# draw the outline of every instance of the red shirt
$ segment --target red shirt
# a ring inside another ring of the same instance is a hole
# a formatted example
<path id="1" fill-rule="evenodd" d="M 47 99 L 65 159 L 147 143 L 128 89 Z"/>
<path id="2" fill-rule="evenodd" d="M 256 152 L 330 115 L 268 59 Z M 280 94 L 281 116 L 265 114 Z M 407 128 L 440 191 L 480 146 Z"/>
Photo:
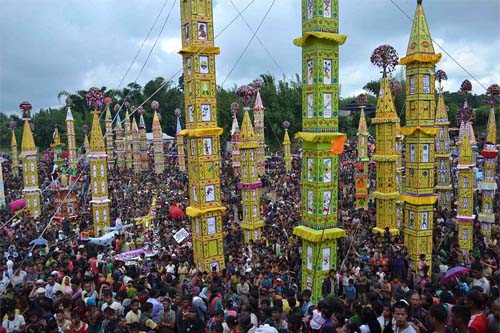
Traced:
<path id="1" fill-rule="evenodd" d="M 470 333 L 483 333 L 487 331 L 487 319 L 486 315 L 482 312 L 480 313 L 472 316 L 470 321 L 469 322 L 469 329 Z"/>

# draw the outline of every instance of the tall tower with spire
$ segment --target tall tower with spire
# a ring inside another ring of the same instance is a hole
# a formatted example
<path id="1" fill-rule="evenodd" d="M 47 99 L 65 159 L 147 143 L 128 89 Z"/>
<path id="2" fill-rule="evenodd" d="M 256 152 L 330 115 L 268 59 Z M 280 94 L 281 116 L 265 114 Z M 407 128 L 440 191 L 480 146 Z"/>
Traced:
<path id="1" fill-rule="evenodd" d="M 11 131 L 11 167 L 13 175 L 17 176 L 18 174 L 19 165 L 18 154 L 17 141 L 16 137 L 15 130 L 17 127 L 17 123 L 13 121 L 12 120 L 9 124 Z"/>
<path id="2" fill-rule="evenodd" d="M 158 112 L 160 105 L 156 100 L 151 103 L 151 108 L 153 109 L 154 113 L 152 124 L 153 143 L 154 163 L 154 168 L 155 174 L 162 174 L 164 170 L 164 159 L 163 138 L 163 134 L 160 122 L 160 117 Z"/>
<path id="3" fill-rule="evenodd" d="M 175 112 L 176 120 L 176 140 L 177 158 L 178 170 L 182 172 L 186 171 L 185 158 L 185 151 L 184 138 L 185 137 L 180 134 L 182 130 L 180 119 L 181 115 L 181 110 L 177 107 L 174 112 Z"/>
<path id="4" fill-rule="evenodd" d="M 140 135 L 139 131 L 135 117 L 132 116 L 132 127 L 131 131 L 132 143 L 133 168 L 135 173 L 141 173 L 142 170 L 140 146 Z"/>
<path id="5" fill-rule="evenodd" d="M 107 164 L 109 170 L 114 169 L 114 147 L 113 128 L 112 124 L 113 122 L 113 118 L 111 114 L 110 105 L 112 103 L 112 99 L 109 97 L 104 98 L 105 110 L 105 142 L 106 146 Z"/>
<path id="6" fill-rule="evenodd" d="M 239 108 L 239 104 L 234 101 L 231 105 L 232 120 L 231 135 L 231 142 L 232 146 L 231 151 L 231 156 L 233 172 L 237 175 L 241 174 L 240 173 L 241 167 L 241 156 L 238 145 L 240 133 L 240 130 L 237 117 L 237 111 Z"/>
<path id="7" fill-rule="evenodd" d="M 258 80 L 254 80 L 254 86 L 257 91 L 254 108 L 254 127 L 257 141 L 259 145 L 257 152 L 257 162 L 258 174 L 261 176 L 265 174 L 265 137 L 264 112 L 265 108 L 263 105 L 262 99 L 260 94 L 260 90 L 263 84 L 261 80 L 257 79 Z"/>
<path id="8" fill-rule="evenodd" d="M 372 121 L 376 129 L 376 154 L 372 156 L 372 160 L 376 162 L 376 191 L 372 193 L 376 201 L 376 226 L 372 231 L 384 235 L 386 228 L 392 234 L 399 234 L 399 230 L 397 226 L 396 201 L 399 197 L 396 186 L 396 164 L 398 157 L 396 150 L 396 138 L 399 120 L 397 116 L 394 104 L 392 89 L 400 86 L 394 80 L 391 86 L 391 81 L 386 74 L 393 71 L 398 62 L 398 57 L 394 47 L 387 45 L 383 45 L 376 48 L 371 56 L 371 60 L 373 64 L 382 68 L 383 75 L 380 84 L 375 117 Z"/>
<path id="9" fill-rule="evenodd" d="M 497 133 L 495 115 L 495 96 L 500 95 L 500 87 L 497 85 L 491 85 L 486 92 L 491 95 L 492 95 L 486 133 L 486 141 L 483 146 L 482 155 L 485 158 L 483 174 L 483 180 L 479 185 L 482 195 L 482 206 L 478 218 L 481 223 L 481 231 L 483 235 L 489 239 L 491 239 L 491 227 L 495 220 L 494 208 L 495 204 L 495 193 L 497 189 L 496 175 L 498 156 L 498 150 L 496 145 Z"/>
<path id="10" fill-rule="evenodd" d="M 215 63 L 215 56 L 220 52 L 219 48 L 214 46 L 213 11 L 211 0 L 199 0 L 197 1 L 181 1 L 181 16 L 182 48 L 179 53 L 183 56 L 183 67 L 186 129 L 180 133 L 187 137 L 189 191 L 190 195 L 190 205 L 186 211 L 192 222 L 193 253 L 196 267 L 202 271 L 222 270 L 225 266 L 223 248 L 222 215 L 226 208 L 222 206 L 221 199 L 220 176 L 219 137 L 223 130 L 217 124 L 216 78 Z"/>
<path id="11" fill-rule="evenodd" d="M 458 169 L 458 182 L 459 188 L 457 217 L 459 228 L 458 239 L 459 237 L 459 246 L 464 256 L 468 255 L 468 251 L 472 249 L 473 239 L 473 222 L 475 218 L 474 212 L 473 181 L 474 174 L 473 169 L 474 166 L 472 149 L 470 144 L 468 130 L 464 134 L 463 140 L 460 147 L 457 169 Z"/>
<path id="12" fill-rule="evenodd" d="M 29 121 L 31 118 L 30 113 L 32 106 L 29 102 L 23 101 L 19 106 L 22 113 L 22 117 L 24 121 L 22 142 L 21 145 L 21 156 L 23 168 L 23 182 L 24 186 L 23 190 L 23 194 L 26 200 L 26 207 L 32 217 L 37 218 L 41 216 L 41 206 L 38 171 L 37 160 L 37 150 L 35 144 L 31 127 Z"/>
<path id="13" fill-rule="evenodd" d="M 404 224 L 404 202 L 401 198 L 401 195 L 404 191 L 404 179 L 403 175 L 405 170 L 403 163 L 402 153 L 404 142 L 404 135 L 401 134 L 401 130 L 400 121 L 396 122 L 396 148 L 395 148 L 397 156 L 396 165 L 396 191 L 400 194 L 396 202 L 396 225 L 399 230 Z"/>
<path id="14" fill-rule="evenodd" d="M 243 230 L 243 234 L 245 243 L 258 240 L 262 237 L 262 229 L 265 223 L 260 219 L 260 202 L 259 189 L 262 185 L 257 172 L 258 167 L 257 150 L 259 147 L 259 143 L 250 119 L 248 108 L 245 108 L 240 137 L 238 145 L 241 155 L 241 179 L 238 187 L 242 192 L 243 221 L 239 224 Z"/>
<path id="15" fill-rule="evenodd" d="M 88 158 L 88 156 L 90 144 L 88 136 L 89 126 L 86 124 L 82 126 L 82 131 L 84 135 L 83 149 L 85 153 L 85 160 L 89 159 Z"/>
<path id="16" fill-rule="evenodd" d="M 66 106 L 67 110 L 66 119 L 67 144 L 68 150 L 68 155 L 69 169 L 76 172 L 77 168 L 77 156 L 76 152 L 77 150 L 75 138 L 74 120 L 71 108 L 72 100 L 68 97 L 66 100 Z"/>
<path id="17" fill-rule="evenodd" d="M 141 170 L 144 171 L 149 171 L 149 144 L 147 138 L 146 132 L 147 132 L 143 114 L 144 114 L 145 110 L 142 106 L 137 109 L 140 115 L 139 122 L 139 128 L 140 148 L 140 152 Z"/>
<path id="18" fill-rule="evenodd" d="M 366 102 L 366 95 L 362 94 L 357 97 L 358 103 L 361 105 L 360 118 L 358 126 L 357 138 L 358 142 L 358 152 L 355 179 L 355 187 L 356 209 L 368 209 L 368 164 L 369 160 L 368 151 L 368 140 L 369 134 L 364 109 L 364 105 Z"/>
<path id="19" fill-rule="evenodd" d="M 400 60 L 400 64 L 406 66 L 406 126 L 400 130 L 406 138 L 405 191 L 401 196 L 405 203 L 405 233 L 404 240 L 412 260 L 416 266 L 419 256 L 424 254 L 431 265 L 432 251 L 433 206 L 437 200 L 437 195 L 434 194 L 434 186 L 435 136 L 438 130 L 434 127 L 435 117 L 435 91 L 433 75 L 435 71 L 435 65 L 441 60 L 441 54 L 435 53 L 421 0 L 417 0 L 417 6 L 406 56 Z"/>
<path id="20" fill-rule="evenodd" d="M 90 202 L 92 205 L 92 213 L 94 229 L 94 233 L 97 237 L 106 230 L 104 229 L 110 226 L 110 222 L 109 205 L 110 201 L 108 197 L 108 173 L 106 147 L 102 131 L 99 120 L 99 114 L 102 107 L 102 93 L 98 88 L 92 87 L 86 95 L 87 105 L 92 109 L 93 116 L 90 140 L 90 145 L 88 157 L 90 161 L 90 187 L 92 198 Z"/>
<path id="21" fill-rule="evenodd" d="M 128 102 L 125 102 L 124 105 L 126 110 L 125 114 L 124 125 L 125 138 L 124 136 L 125 152 L 125 162 L 126 168 L 130 170 L 131 169 L 133 168 L 133 155 L 132 148 L 133 136 L 131 131 L 130 114 L 129 116 L 128 106 Z"/>
<path id="22" fill-rule="evenodd" d="M 301 225 L 294 228 L 294 234 L 302 238 L 302 290 L 308 289 L 312 290 L 312 301 L 317 302 L 321 297 L 322 282 L 332 268 L 337 268 L 337 239 L 345 236 L 345 230 L 336 227 L 338 220 L 338 156 L 342 151 L 346 136 L 339 132 L 338 109 L 339 87 L 338 77 L 339 61 L 339 46 L 345 42 L 347 36 L 338 34 L 339 26 L 338 0 L 329 1 L 319 0 L 302 0 L 302 36 L 294 40 L 294 44 L 302 49 L 302 131 L 295 136 L 303 140 L 302 179 L 302 218 Z M 330 152 L 333 143 L 334 149 Z"/>
<path id="23" fill-rule="evenodd" d="M 120 107 L 117 103 L 114 107 L 114 110 L 116 114 L 116 118 L 114 130 L 115 134 L 115 150 L 114 150 L 116 158 L 116 164 L 118 169 L 121 170 L 125 168 L 125 156 L 126 152 L 125 145 L 124 130 L 120 115 L 119 113 Z"/>
<path id="24" fill-rule="evenodd" d="M 4 182 L 3 171 L 3 167 L 2 165 L 4 161 L 4 157 L 0 157 L 0 209 L 4 207 L 6 203 L 5 198 Z"/>
<path id="25" fill-rule="evenodd" d="M 287 173 L 292 171 L 292 166 L 291 144 L 290 138 L 288 133 L 288 129 L 290 125 L 289 121 L 285 120 L 282 124 L 285 132 L 284 134 L 283 147 L 284 151 L 284 155 L 285 169 Z"/>
<path id="26" fill-rule="evenodd" d="M 442 81 L 448 79 L 446 74 L 443 70 L 439 70 L 435 73 L 436 80 L 439 84 L 438 91 L 439 93 L 436 111 L 435 126 L 440 130 L 435 138 L 437 182 L 435 188 L 439 196 L 438 203 L 440 209 L 451 212 L 451 203 L 453 199 L 453 191 L 451 177 L 451 169 L 450 160 L 451 156 L 450 145 L 450 140 L 448 130 L 450 123 L 448 119 L 448 115 L 446 106 L 444 102 L 443 94 Z"/>
<path id="27" fill-rule="evenodd" d="M 53 150 L 53 162 L 59 166 L 63 165 L 62 164 L 62 151 L 65 144 L 61 142 L 61 138 L 60 137 L 58 128 L 57 127 L 54 129 L 53 136 L 53 143 L 50 145 Z"/>

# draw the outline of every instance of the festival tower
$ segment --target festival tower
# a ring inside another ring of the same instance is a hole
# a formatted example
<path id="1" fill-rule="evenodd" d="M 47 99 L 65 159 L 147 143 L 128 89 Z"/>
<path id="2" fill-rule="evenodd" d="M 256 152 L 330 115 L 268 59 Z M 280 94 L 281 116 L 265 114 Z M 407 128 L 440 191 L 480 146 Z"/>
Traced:
<path id="1" fill-rule="evenodd" d="M 5 198 L 4 181 L 3 172 L 2 168 L 3 170 L 2 164 L 4 160 L 3 157 L 0 157 L 0 209 L 4 207 L 6 203 Z"/>
<path id="2" fill-rule="evenodd" d="M 185 158 L 185 151 L 184 138 L 180 133 L 182 130 L 180 119 L 181 115 L 181 110 L 177 107 L 174 112 L 175 112 L 176 120 L 176 140 L 177 158 L 178 170 L 182 172 L 186 171 Z"/>
<path id="3" fill-rule="evenodd" d="M 133 136 L 131 130 L 130 116 L 128 111 L 128 107 L 126 107 L 125 118 L 123 122 L 124 127 L 124 131 L 125 137 L 124 136 L 125 152 L 125 162 L 126 168 L 130 170 L 131 169 L 133 168 L 133 152 L 132 148 L 133 142 Z"/>
<path id="4" fill-rule="evenodd" d="M 82 126 L 82 130 L 84 134 L 84 138 L 83 147 L 85 154 L 85 159 L 88 160 L 88 156 L 87 155 L 89 152 L 90 142 L 89 144 L 88 132 L 89 126 L 86 124 Z"/>
<path id="5" fill-rule="evenodd" d="M 137 126 L 137 123 L 134 117 L 132 117 L 132 127 L 131 131 L 132 143 L 133 168 L 135 173 L 141 173 L 141 165 L 140 144 L 140 137 L 139 130 Z"/>
<path id="6" fill-rule="evenodd" d="M 222 215 L 226 208 L 222 206 L 221 199 L 220 176 L 220 159 L 219 155 L 220 143 L 219 137 L 223 130 L 217 124 L 216 78 L 215 57 L 221 51 L 214 45 L 213 10 L 211 0 L 200 0 L 196 1 L 181 1 L 181 16 L 182 48 L 179 53 L 183 56 L 183 67 L 186 129 L 181 132 L 187 139 L 189 188 L 190 204 L 186 211 L 192 222 L 193 255 L 196 267 L 202 271 L 221 271 L 225 266 L 223 248 Z"/>
<path id="7" fill-rule="evenodd" d="M 472 148 L 469 139 L 469 134 L 467 130 L 464 135 L 459 154 L 457 167 L 458 171 L 458 185 L 459 191 L 457 204 L 458 208 L 457 217 L 459 228 L 458 239 L 459 237 L 459 246 L 462 251 L 463 255 L 467 255 L 469 250 L 471 250 L 473 246 L 472 240 L 473 236 L 473 223 L 475 216 L 473 212 L 474 208 L 473 187 L 473 181 L 474 173 L 473 169 L 474 165 Z"/>
<path id="8" fill-rule="evenodd" d="M 54 130 L 53 135 L 53 143 L 49 145 L 53 150 L 53 160 L 54 164 L 57 164 L 60 168 L 62 165 L 62 160 L 63 162 L 62 156 L 63 146 L 64 148 L 65 144 L 61 142 L 61 140 L 57 126 Z"/>
<path id="9" fill-rule="evenodd" d="M 41 198 L 40 200 L 41 193 L 39 187 L 39 182 L 37 160 L 37 152 L 30 123 L 29 122 L 31 118 L 30 113 L 32 106 L 29 102 L 24 101 L 20 104 L 20 108 L 24 122 L 20 156 L 22 161 L 23 171 L 23 182 L 24 186 L 23 191 L 24 198 L 26 199 L 26 207 L 32 217 L 37 218 L 41 215 Z"/>
<path id="10" fill-rule="evenodd" d="M 163 173 L 165 168 L 164 161 L 163 138 L 163 134 L 160 122 L 160 117 L 158 113 L 160 105 L 156 100 L 151 103 L 151 107 L 154 112 L 152 124 L 153 143 L 154 165 L 154 172 L 158 175 Z"/>
<path id="11" fill-rule="evenodd" d="M 356 209 L 362 209 L 366 210 L 368 207 L 368 164 L 369 160 L 368 151 L 368 138 L 369 134 L 364 109 L 364 105 L 366 102 L 366 96 L 362 94 L 358 96 L 358 103 L 361 104 L 360 118 L 358 126 L 358 131 L 356 135 L 357 136 L 358 144 L 357 158 L 355 180 L 355 197 L 356 201 L 355 205 Z"/>
<path id="12" fill-rule="evenodd" d="M 384 69 L 384 73 L 381 81 L 377 104 L 375 118 L 371 120 L 376 129 L 376 153 L 372 156 L 372 160 L 376 162 L 376 191 L 372 192 L 376 202 L 376 226 L 372 231 L 383 235 L 387 227 L 392 235 L 399 235 L 399 230 L 397 226 L 396 205 L 396 201 L 399 197 L 396 186 L 396 162 L 398 158 L 396 150 L 396 138 L 399 119 L 397 115 L 391 90 L 391 82 Z"/>
<path id="13" fill-rule="evenodd" d="M 231 155 L 232 165 L 233 171 L 235 175 L 239 175 L 241 167 L 241 157 L 238 145 L 240 133 L 240 130 L 237 117 L 237 111 L 239 108 L 239 104 L 234 101 L 231 105 L 232 120 L 231 135 Z"/>
<path id="14" fill-rule="evenodd" d="M 397 156 L 396 165 L 396 182 L 395 180 L 396 187 L 396 191 L 400 194 L 396 200 L 396 226 L 400 230 L 404 223 L 404 202 L 401 198 L 401 195 L 404 191 L 404 183 L 403 179 L 404 169 L 402 154 L 403 147 L 404 143 L 404 135 L 401 134 L 401 130 L 400 121 L 396 122 L 396 148 L 395 148 Z"/>
<path id="15" fill-rule="evenodd" d="M 112 127 L 113 119 L 111 114 L 110 105 L 112 101 L 108 96 L 104 100 L 105 106 L 106 104 L 105 111 L 105 142 L 106 146 L 107 164 L 109 170 L 113 169 L 114 165 L 114 150 L 113 129 Z"/>
<path id="16" fill-rule="evenodd" d="M 500 87 L 497 85 L 491 85 L 487 91 L 492 97 L 490 104 L 491 105 L 489 115 L 486 132 L 486 141 L 483 146 L 482 155 L 485 158 L 483 174 L 483 180 L 479 185 L 482 195 L 482 206 L 478 218 L 481 223 L 481 231 L 483 235 L 489 239 L 491 239 L 491 225 L 495 222 L 494 205 L 495 193 L 497 189 L 497 183 L 495 178 L 497 165 L 498 151 L 496 144 L 497 135 L 495 113 L 495 96 L 500 94 Z"/>
<path id="17" fill-rule="evenodd" d="M 71 106 L 72 100 L 68 97 L 66 100 L 67 113 L 66 114 L 66 125 L 67 139 L 68 155 L 69 169 L 76 173 L 77 167 L 77 150 L 75 138 L 74 119 L 72 113 Z"/>
<path id="18" fill-rule="evenodd" d="M 302 290 L 308 289 L 312 290 L 312 302 L 317 303 L 321 297 L 321 286 L 330 269 L 337 267 L 337 239 L 345 236 L 345 230 L 336 227 L 338 219 L 338 176 L 339 160 L 338 155 L 342 153 L 346 135 L 338 132 L 338 109 L 339 87 L 338 77 L 339 61 L 339 46 L 345 42 L 347 36 L 338 34 L 338 0 L 302 0 L 302 37 L 295 39 L 294 44 L 302 48 L 302 131 L 295 136 L 303 140 L 301 225 L 294 228 L 294 234 L 302 239 Z"/>
<path id="19" fill-rule="evenodd" d="M 116 113 L 116 118 L 114 130 L 115 134 L 115 145 L 114 150 L 116 158 L 117 167 L 120 171 L 125 168 L 125 156 L 126 152 L 125 145 L 124 130 L 119 112 L 120 107 L 117 103 L 114 108 L 114 110 Z"/>
<path id="20" fill-rule="evenodd" d="M 243 211 L 243 221 L 239 224 L 243 230 L 243 234 L 245 243 L 261 239 L 262 235 L 262 229 L 265 224 L 261 219 L 260 212 L 260 200 L 259 189 L 262 185 L 257 171 L 258 167 L 257 151 L 260 146 L 249 116 L 248 108 L 245 108 L 238 146 L 241 156 L 241 175 L 238 187 L 241 191 Z"/>
<path id="21" fill-rule="evenodd" d="M 138 107 L 137 111 L 138 111 L 140 115 L 139 122 L 139 127 L 140 151 L 141 171 L 146 172 L 144 171 L 149 171 L 149 144 L 147 138 L 146 132 L 146 127 L 143 115 L 145 111 L 143 107 Z"/>
<path id="22" fill-rule="evenodd" d="M 12 121 L 11 121 L 9 125 L 9 126 L 11 130 L 11 164 L 12 174 L 16 176 L 18 175 L 19 164 L 18 155 L 17 141 L 16 137 L 15 130 L 17 126 L 16 122 Z"/>
<path id="23" fill-rule="evenodd" d="M 110 221 L 108 191 L 108 173 L 106 149 L 105 143 L 99 119 L 99 115 L 102 104 L 102 93 L 96 87 L 90 89 L 86 96 L 87 104 L 92 110 L 93 117 L 90 138 L 90 145 L 88 157 L 90 161 L 90 178 L 92 199 L 91 199 L 94 230 L 94 235 L 98 237 L 105 232 L 105 228 L 110 226 Z"/>
<path id="24" fill-rule="evenodd" d="M 435 188 L 438 195 L 438 205 L 441 210 L 451 212 L 451 203 L 453 199 L 453 191 L 451 177 L 451 169 L 450 160 L 451 156 L 450 145 L 450 140 L 448 130 L 450 123 L 448 119 L 448 115 L 447 108 L 444 102 L 443 94 L 442 81 L 447 79 L 446 72 L 439 70 L 435 73 L 436 80 L 439 84 L 438 91 L 439 92 L 436 110 L 435 126 L 439 129 L 439 131 L 435 138 L 436 162 L 437 181 Z"/>
<path id="25" fill-rule="evenodd" d="M 264 131 L 265 127 L 264 122 L 264 112 L 265 108 L 261 99 L 260 90 L 263 84 L 261 80 L 258 79 L 253 82 L 257 92 L 255 103 L 253 110 L 254 118 L 254 126 L 256 138 L 259 145 L 257 151 L 257 165 L 259 177 L 265 174 L 265 164 L 266 160 L 265 151 L 265 135 Z"/>
<path id="26" fill-rule="evenodd" d="M 284 135 L 283 145 L 284 153 L 284 157 L 285 169 L 287 173 L 291 172 L 292 168 L 291 144 L 291 141 L 288 133 L 288 129 L 290 125 L 289 121 L 285 120 L 282 124 L 285 132 Z"/>
<path id="27" fill-rule="evenodd" d="M 416 268 L 420 255 L 425 254 L 427 260 L 431 266 L 432 252 L 433 207 L 437 200 L 437 195 L 434 194 L 434 186 L 435 136 L 438 130 L 434 127 L 435 117 L 435 85 L 432 76 L 435 72 L 435 66 L 441 58 L 441 54 L 435 52 L 422 5 L 422 0 L 417 0 L 417 6 L 406 56 L 400 60 L 400 64 L 406 66 L 406 126 L 402 128 L 401 133 L 406 137 L 405 191 L 401 196 L 405 203 L 404 209 L 405 229 L 404 241 L 411 259 Z"/>

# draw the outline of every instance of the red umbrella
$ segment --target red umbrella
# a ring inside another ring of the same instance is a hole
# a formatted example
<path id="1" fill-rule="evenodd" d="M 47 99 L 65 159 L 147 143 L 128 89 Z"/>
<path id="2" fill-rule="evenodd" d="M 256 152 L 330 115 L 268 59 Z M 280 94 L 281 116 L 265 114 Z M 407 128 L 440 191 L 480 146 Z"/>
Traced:
<path id="1" fill-rule="evenodd" d="M 170 217 L 176 220 L 182 220 L 184 217 L 184 212 L 178 207 L 176 203 L 173 203 L 170 208 L 169 211 L 169 213 Z"/>

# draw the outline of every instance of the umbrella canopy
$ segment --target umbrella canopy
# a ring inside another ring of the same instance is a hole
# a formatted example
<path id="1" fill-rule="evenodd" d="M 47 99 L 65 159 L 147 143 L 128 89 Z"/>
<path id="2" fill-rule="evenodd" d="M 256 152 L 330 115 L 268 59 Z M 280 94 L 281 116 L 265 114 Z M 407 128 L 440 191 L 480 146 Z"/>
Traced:
<path id="1" fill-rule="evenodd" d="M 458 266 L 450 269 L 446 272 L 442 280 L 445 282 L 452 280 L 452 279 L 460 277 L 460 276 L 468 274 L 469 270 L 467 268 L 459 266 Z"/>
<path id="2" fill-rule="evenodd" d="M 184 218 L 184 212 L 175 204 L 177 203 L 173 203 L 169 210 L 169 214 L 171 218 L 178 220 L 180 220 Z"/>
<path id="3" fill-rule="evenodd" d="M 29 242 L 29 245 L 42 246 L 43 246 L 47 245 L 48 241 L 46 239 L 42 238 L 39 238 L 35 239 Z"/>

